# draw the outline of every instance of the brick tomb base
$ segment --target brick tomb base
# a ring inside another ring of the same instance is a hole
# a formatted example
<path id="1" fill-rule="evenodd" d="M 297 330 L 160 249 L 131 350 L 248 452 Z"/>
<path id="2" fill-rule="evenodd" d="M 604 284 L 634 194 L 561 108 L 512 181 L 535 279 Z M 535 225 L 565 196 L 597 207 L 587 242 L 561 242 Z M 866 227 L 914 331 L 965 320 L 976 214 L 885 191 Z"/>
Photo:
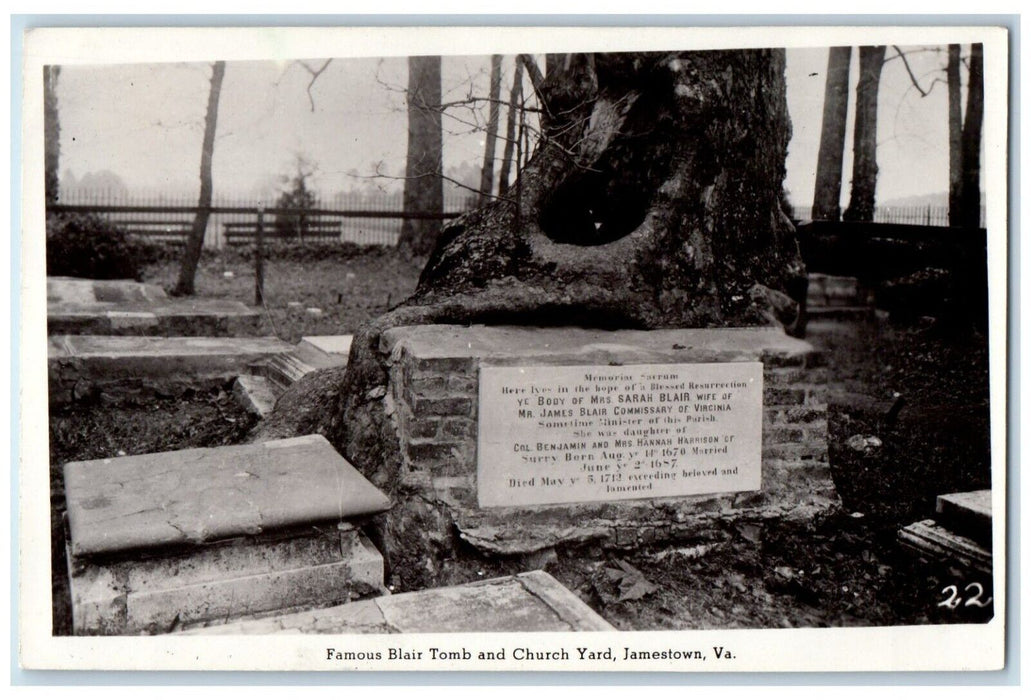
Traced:
<path id="1" fill-rule="evenodd" d="M 647 331 L 605 331 L 574 328 L 466 327 L 440 325 L 396 328 L 382 334 L 380 350 L 390 359 L 387 407 L 402 460 L 395 494 L 404 494 L 389 514 L 395 534 L 437 523 L 440 533 L 419 533 L 438 544 L 455 534 L 487 554 L 524 554 L 556 546 L 592 543 L 629 548 L 660 541 L 694 539 L 739 519 L 808 518 L 838 503 L 827 460 L 826 372 L 812 346 L 774 329 L 699 329 Z M 486 367 L 553 367 L 595 367 L 602 370 L 639 365 L 689 365 L 761 362 L 762 390 L 754 395 L 755 427 L 755 458 L 756 488 L 653 498 L 603 499 L 580 502 L 482 507 L 478 470 L 493 468 L 478 461 L 478 433 L 484 408 L 480 391 L 481 370 Z"/>

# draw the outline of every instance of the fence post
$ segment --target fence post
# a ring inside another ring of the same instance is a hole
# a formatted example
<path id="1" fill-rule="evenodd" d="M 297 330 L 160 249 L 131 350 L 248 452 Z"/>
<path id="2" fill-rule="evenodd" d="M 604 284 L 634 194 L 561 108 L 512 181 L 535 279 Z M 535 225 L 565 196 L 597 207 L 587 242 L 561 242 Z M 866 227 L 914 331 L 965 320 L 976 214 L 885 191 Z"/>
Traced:
<path id="1" fill-rule="evenodd" d="M 255 236 L 255 305 L 264 304 L 264 299 L 263 289 L 264 281 L 263 260 L 264 252 L 263 229 L 263 207 L 259 206 L 257 210 L 257 222 Z"/>

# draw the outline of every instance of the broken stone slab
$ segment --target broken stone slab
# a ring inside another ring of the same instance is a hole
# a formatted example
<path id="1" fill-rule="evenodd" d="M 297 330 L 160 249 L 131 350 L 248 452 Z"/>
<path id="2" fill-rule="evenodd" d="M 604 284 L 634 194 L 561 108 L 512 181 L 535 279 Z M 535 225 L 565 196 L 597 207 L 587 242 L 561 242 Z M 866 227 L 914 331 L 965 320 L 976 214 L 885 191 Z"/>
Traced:
<path id="1" fill-rule="evenodd" d="M 965 569 L 972 570 L 992 576 L 992 552 L 969 538 L 955 533 L 931 519 L 927 519 L 912 524 L 900 530 L 898 534 L 899 543 L 928 561 L 955 564 Z"/>
<path id="2" fill-rule="evenodd" d="M 156 335 L 221 336 L 256 335 L 260 328 L 260 313 L 238 301 L 206 298 L 184 298 L 170 299 L 160 287 L 128 281 L 106 281 L 65 278 L 48 278 L 48 334 Z"/>
<path id="3" fill-rule="evenodd" d="M 345 362 L 350 352 L 350 348 L 353 340 L 353 335 L 346 335 L 314 336 L 303 336 L 299 347 L 306 348 L 310 348 L 324 354 L 338 356 L 342 356 Z"/>
<path id="4" fill-rule="evenodd" d="M 448 587 L 374 598 L 335 607 L 189 630 L 183 634 L 201 635 L 300 634 L 412 633 L 612 631 L 613 627 L 569 590 L 542 570 Z"/>
<path id="5" fill-rule="evenodd" d="M 250 337 L 228 338 L 66 335 L 48 338 L 48 369 L 50 402 L 57 406 L 99 393 L 114 397 L 121 395 L 147 395 L 176 392 L 186 388 L 202 388 L 228 383 L 241 374 L 247 374 L 252 364 L 294 351 L 294 346 L 274 338 Z"/>
<path id="6" fill-rule="evenodd" d="M 967 492 L 962 492 L 939 495 L 936 502 L 936 511 L 942 524 L 947 526 L 954 532 L 971 538 L 983 545 L 990 547 L 992 535 L 992 516 L 991 489 L 986 489 Z"/>
<path id="7" fill-rule="evenodd" d="M 356 529 L 355 524 L 390 507 L 389 500 L 334 451 L 324 437 L 312 435 L 251 445 L 197 449 L 70 463 L 64 469 L 73 624 L 76 634 L 126 634 L 168 632 L 177 625 L 335 602 L 382 591 L 382 557 Z"/>
<path id="8" fill-rule="evenodd" d="M 275 407 L 276 395 L 270 382 L 264 377 L 256 375 L 240 375 L 234 383 L 233 390 L 234 395 L 242 406 L 249 412 L 261 418 L 267 416 Z"/>
<path id="9" fill-rule="evenodd" d="M 331 348 L 340 348 L 339 341 L 335 340 L 338 336 L 324 336 L 333 340 L 327 343 L 322 343 L 317 339 L 322 337 L 312 337 L 316 342 L 310 342 L 305 338 L 291 353 L 271 358 L 254 367 L 255 371 L 268 379 L 278 396 L 293 384 L 308 374 L 319 369 L 347 365 L 347 355 L 323 349 L 322 345 Z M 342 336 L 343 339 L 351 336 Z"/>

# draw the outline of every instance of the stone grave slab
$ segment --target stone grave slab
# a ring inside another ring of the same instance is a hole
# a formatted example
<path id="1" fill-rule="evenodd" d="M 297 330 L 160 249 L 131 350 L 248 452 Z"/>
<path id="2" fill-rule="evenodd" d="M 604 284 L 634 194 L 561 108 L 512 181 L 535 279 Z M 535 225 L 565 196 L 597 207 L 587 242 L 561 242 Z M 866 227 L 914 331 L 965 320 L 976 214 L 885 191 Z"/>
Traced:
<path id="1" fill-rule="evenodd" d="M 314 435 L 250 445 L 197 449 L 70 463 L 64 469 L 74 631 L 78 634 L 124 634 L 165 632 L 187 623 L 345 600 L 382 591 L 382 558 L 356 528 L 354 523 L 389 508 L 389 499 L 339 456 L 322 436 Z"/>
<path id="2" fill-rule="evenodd" d="M 391 464 L 359 465 L 378 484 L 398 483 L 438 505 L 440 522 L 454 522 L 461 538 L 487 554 L 530 554 L 546 547 L 594 542 L 629 548 L 660 541 L 702 537 L 738 519 L 809 518 L 839 504 L 827 460 L 826 370 L 812 345 L 770 328 L 609 331 L 588 329 L 437 325 L 390 329 L 382 334 L 379 351 L 391 359 L 386 401 L 401 462 L 397 474 L 385 473 Z M 406 521 L 427 522 L 400 502 L 389 515 L 405 533 Z M 546 398 L 580 398 L 579 405 L 539 402 Z"/>
<path id="3" fill-rule="evenodd" d="M 992 572 L 992 552 L 971 539 L 956 533 L 930 519 L 925 519 L 914 523 L 899 530 L 898 541 L 903 546 L 929 561 L 954 563 L 963 568 L 979 572 L 990 576 Z"/>
<path id="4" fill-rule="evenodd" d="M 460 585 L 374 598 L 334 607 L 189 630 L 183 633 L 196 635 L 301 634 L 412 633 L 610 631 L 615 629 L 570 591 L 542 570 Z"/>
<path id="5" fill-rule="evenodd" d="M 946 494 L 937 496 L 936 509 L 940 521 L 956 533 L 969 537 L 986 546 L 990 546 L 992 535 L 992 495 L 990 489 Z"/>
<path id="6" fill-rule="evenodd" d="M 207 298 L 170 298 L 158 287 L 124 280 L 116 281 L 85 280 L 70 278 L 48 278 L 48 334 L 211 336 L 257 335 L 260 328 L 260 313 L 237 301 Z"/>
<path id="7" fill-rule="evenodd" d="M 313 371 L 326 368 L 347 366 L 347 355 L 331 351 L 335 348 L 341 349 L 339 338 L 347 339 L 348 347 L 350 336 L 320 336 L 304 338 L 289 354 L 272 358 L 260 368 L 263 376 L 269 380 L 279 395 L 291 385 Z M 328 342 L 322 343 L 319 338 L 329 338 Z"/>
<path id="8" fill-rule="evenodd" d="M 349 354 L 353 338 L 353 335 L 335 335 L 331 336 L 304 336 L 301 341 L 301 346 L 308 346 L 322 353 L 341 356 L 346 360 Z"/>
<path id="9" fill-rule="evenodd" d="M 208 386 L 228 382 L 238 375 L 251 373 L 250 366 L 292 352 L 296 347 L 275 338 L 250 337 L 229 338 L 63 335 L 48 338 L 48 371 L 50 400 L 52 404 L 65 404 L 97 393 L 115 395 L 144 395 Z"/>

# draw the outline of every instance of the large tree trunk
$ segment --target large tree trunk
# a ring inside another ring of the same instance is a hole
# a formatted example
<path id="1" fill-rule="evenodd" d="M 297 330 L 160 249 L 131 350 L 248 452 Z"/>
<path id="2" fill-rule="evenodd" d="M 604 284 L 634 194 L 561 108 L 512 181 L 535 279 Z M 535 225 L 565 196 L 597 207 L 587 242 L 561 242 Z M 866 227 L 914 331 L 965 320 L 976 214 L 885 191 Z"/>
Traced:
<path id="1" fill-rule="evenodd" d="M 846 221 L 873 221 L 878 169 L 876 160 L 878 95 L 880 78 L 886 51 L 886 46 L 860 47 L 859 60 L 860 71 L 857 95 L 853 151 L 853 173 L 849 205 L 843 217 Z"/>
<path id="2" fill-rule="evenodd" d="M 491 62 L 489 106 L 483 165 L 481 171 L 480 194 L 480 203 L 483 204 L 490 200 L 493 189 L 494 161 L 499 119 L 499 107 L 501 83 L 501 55 L 492 55 Z"/>
<path id="3" fill-rule="evenodd" d="M 195 291 L 195 277 L 203 246 L 205 234 L 210 214 L 213 187 L 212 180 L 212 162 L 220 94 L 225 68 L 225 61 L 218 61 L 213 64 L 205 121 L 200 170 L 200 191 L 198 199 L 198 211 L 194 219 L 190 235 L 184 250 L 177 284 L 173 291 L 174 295 L 193 295 Z"/>
<path id="4" fill-rule="evenodd" d="M 498 185 L 498 196 L 504 198 L 508 193 L 511 168 L 515 146 L 517 113 L 521 107 L 520 103 L 522 91 L 523 63 L 522 57 L 516 55 L 515 62 L 515 70 L 507 108 L 506 134 Z"/>
<path id="5" fill-rule="evenodd" d="M 814 220 L 838 221 L 841 215 L 840 202 L 848 102 L 849 74 L 851 47 L 830 47 L 829 52 L 821 131 L 812 214 Z"/>
<path id="6" fill-rule="evenodd" d="M 44 66 L 44 136 L 45 180 L 45 202 L 49 205 L 57 202 L 59 191 L 59 172 L 60 132 L 57 93 L 57 84 L 61 66 Z"/>
<path id="7" fill-rule="evenodd" d="M 389 359 L 380 354 L 380 334 L 395 326 L 440 323 L 504 323 L 622 328 L 708 327 L 791 324 L 797 309 L 788 292 L 798 298 L 804 290 L 805 273 L 791 222 L 780 208 L 789 130 L 782 49 L 678 53 L 579 54 L 554 63 L 541 86 L 543 135 L 517 184 L 518 198 L 498 200 L 459 219 L 445 230 L 411 299 L 357 331 L 343 381 L 324 388 L 321 400 L 296 400 L 287 392 L 266 424 L 264 436 L 320 431 L 358 468 L 399 503 L 384 522 L 383 540 L 392 564 L 413 575 L 438 554 L 426 532 L 439 532 L 438 522 L 412 530 L 414 513 L 429 511 L 405 476 L 392 425 L 393 404 L 385 397 Z M 412 546 L 394 548 L 389 544 L 408 541 Z M 336 400 L 337 411 L 324 410 Z M 421 582 L 405 580 L 405 588 Z"/>
<path id="8" fill-rule="evenodd" d="M 948 98 L 949 167 L 949 193 L 948 206 L 950 226 L 962 226 L 961 207 L 962 165 L 962 115 L 960 69 L 960 45 L 951 43 L 948 47 L 947 76 Z"/>
<path id="9" fill-rule="evenodd" d="M 409 75 L 407 96 L 408 106 L 408 141 L 403 206 L 405 213 L 442 214 L 443 210 L 441 84 L 441 58 L 437 56 L 408 58 Z M 432 250 L 441 227 L 441 220 L 404 218 L 398 244 L 405 255 L 426 255 Z"/>
<path id="10" fill-rule="evenodd" d="M 962 134 L 962 182 L 960 203 L 961 225 L 975 229 L 980 226 L 980 151 L 982 135 L 984 100 L 983 71 L 983 48 L 981 44 L 972 44 L 971 49 L 967 102 Z"/>

